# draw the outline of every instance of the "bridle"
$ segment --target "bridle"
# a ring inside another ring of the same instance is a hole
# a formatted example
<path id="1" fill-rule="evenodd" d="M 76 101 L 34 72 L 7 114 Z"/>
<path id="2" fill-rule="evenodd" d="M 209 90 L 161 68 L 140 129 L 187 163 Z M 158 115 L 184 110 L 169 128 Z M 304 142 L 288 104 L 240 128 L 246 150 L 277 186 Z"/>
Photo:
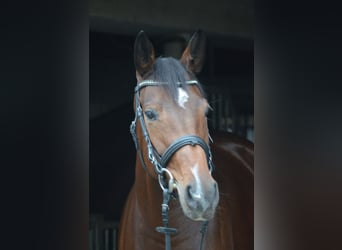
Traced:
<path id="1" fill-rule="evenodd" d="M 210 174 L 213 169 L 212 155 L 209 147 L 203 139 L 195 135 L 186 135 L 179 138 L 168 147 L 161 156 L 154 147 L 150 139 L 146 126 L 140 100 L 140 90 L 145 87 L 150 86 L 159 86 L 169 84 L 166 82 L 161 82 L 150 80 L 144 80 L 135 86 L 135 117 L 131 124 L 130 129 L 135 145 L 137 151 L 143 167 L 148 174 L 152 176 L 149 172 L 141 152 L 136 132 L 136 124 L 138 120 L 147 146 L 148 154 L 148 159 L 152 164 L 157 175 L 160 186 L 163 192 L 162 217 L 164 226 L 155 228 L 157 231 L 165 234 L 165 250 L 171 250 L 171 242 L 170 235 L 176 233 L 177 229 L 168 227 L 168 204 L 175 185 L 175 181 L 170 171 L 166 167 L 167 164 L 176 151 L 185 146 L 190 145 L 194 146 L 199 145 L 205 152 L 207 158 Z M 182 83 L 176 83 L 180 88 L 183 84 L 200 86 L 197 80 L 189 80 Z M 208 222 L 204 221 L 201 231 L 202 235 L 200 246 L 200 250 L 202 248 L 203 238 L 207 228 Z M 169 182 L 167 183 L 166 173 L 169 177 Z M 209 133 L 208 134 L 211 140 Z"/>

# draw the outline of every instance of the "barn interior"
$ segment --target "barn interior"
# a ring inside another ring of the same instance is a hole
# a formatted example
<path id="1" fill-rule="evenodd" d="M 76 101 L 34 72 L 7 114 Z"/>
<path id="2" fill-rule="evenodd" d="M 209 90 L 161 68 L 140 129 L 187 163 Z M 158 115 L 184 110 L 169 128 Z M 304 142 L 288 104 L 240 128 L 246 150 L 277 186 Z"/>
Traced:
<path id="1" fill-rule="evenodd" d="M 89 201 L 90 219 L 89 233 L 90 249 L 116 249 L 117 228 L 125 201 L 134 180 L 135 148 L 129 130 L 130 123 L 134 117 L 133 102 L 133 90 L 136 83 L 133 55 L 134 40 L 140 30 L 144 30 L 154 45 L 157 56 L 171 56 L 179 58 L 193 32 L 200 29 L 205 32 L 207 40 L 207 50 L 205 64 L 202 71 L 198 76 L 199 81 L 203 84 L 213 111 L 209 115 L 209 129 L 223 130 L 237 134 L 254 142 L 254 82 L 253 25 L 253 5 L 251 0 L 229 1 L 188 0 L 160 1 L 148 0 L 144 1 L 122 0 L 115 1 L 91 0 L 89 10 L 89 47 L 90 123 Z"/>

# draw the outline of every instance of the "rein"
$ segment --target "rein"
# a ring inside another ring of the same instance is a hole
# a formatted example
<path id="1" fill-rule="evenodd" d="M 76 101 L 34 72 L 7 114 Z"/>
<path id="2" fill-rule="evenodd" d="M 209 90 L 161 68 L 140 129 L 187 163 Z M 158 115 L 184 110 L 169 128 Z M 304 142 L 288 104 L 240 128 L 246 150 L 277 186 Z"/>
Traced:
<path id="1" fill-rule="evenodd" d="M 177 229 L 169 227 L 168 211 L 169 209 L 168 205 L 174 188 L 175 188 L 175 181 L 170 171 L 166 167 L 168 162 L 176 151 L 185 146 L 190 145 L 194 146 L 199 145 L 205 151 L 208 163 L 210 174 L 213 169 L 212 157 L 210 149 L 206 142 L 201 138 L 195 135 L 188 135 L 180 137 L 167 148 L 163 155 L 160 155 L 155 148 L 154 148 L 149 136 L 144 119 L 143 112 L 140 101 L 140 90 L 145 87 L 150 86 L 159 86 L 169 84 L 166 82 L 159 82 L 150 80 L 146 80 L 139 83 L 135 88 L 135 118 L 131 124 L 130 129 L 136 149 L 143 167 L 148 174 L 152 177 L 146 165 L 140 148 L 136 131 L 136 124 L 139 120 L 143 135 L 143 136 L 147 146 L 148 154 L 148 159 L 152 164 L 158 176 L 158 181 L 163 192 L 162 215 L 163 226 L 156 227 L 156 231 L 165 234 L 165 250 L 171 250 L 171 234 L 177 233 Z M 200 245 L 200 249 L 202 249 L 203 240 L 205 232 L 207 231 L 208 221 L 204 221 L 202 225 L 200 232 L 202 235 Z M 199 85 L 198 81 L 193 80 L 183 82 L 188 85 Z M 169 182 L 167 183 L 165 175 L 166 173 L 169 177 Z M 180 88 L 182 83 L 177 83 Z M 209 137 L 211 139 L 210 134 Z"/>

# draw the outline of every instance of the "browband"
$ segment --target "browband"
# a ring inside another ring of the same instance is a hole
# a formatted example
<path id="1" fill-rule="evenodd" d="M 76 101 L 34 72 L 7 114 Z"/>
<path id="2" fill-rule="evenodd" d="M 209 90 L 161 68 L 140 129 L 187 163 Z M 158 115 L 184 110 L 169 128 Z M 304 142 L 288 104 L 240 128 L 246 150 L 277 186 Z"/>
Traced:
<path id="1" fill-rule="evenodd" d="M 135 88 L 135 92 L 137 92 L 142 88 L 148 86 L 155 86 L 166 85 L 169 83 L 167 82 L 162 82 L 150 80 L 145 80 L 137 84 L 137 86 Z M 190 80 L 183 82 L 179 82 L 175 83 L 179 86 L 180 86 L 185 83 L 186 84 L 192 85 L 193 84 L 199 84 L 197 80 Z"/>

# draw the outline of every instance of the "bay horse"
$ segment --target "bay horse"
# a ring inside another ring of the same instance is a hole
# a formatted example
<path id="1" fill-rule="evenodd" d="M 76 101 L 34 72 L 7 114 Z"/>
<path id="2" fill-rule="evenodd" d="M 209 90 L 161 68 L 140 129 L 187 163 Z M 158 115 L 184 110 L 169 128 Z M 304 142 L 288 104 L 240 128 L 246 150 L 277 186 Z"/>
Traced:
<path id="1" fill-rule="evenodd" d="M 183 250 L 188 249 L 224 250 L 239 249 L 248 250 L 253 249 L 253 223 L 254 147 L 253 143 L 229 133 L 216 131 L 210 135 L 207 123 L 207 113 L 210 108 L 202 88 L 196 76 L 202 69 L 205 51 L 205 37 L 202 31 L 198 31 L 193 34 L 179 61 L 172 57 L 164 58 L 156 58 L 153 46 L 145 32 L 141 31 L 136 38 L 134 46 L 134 60 L 136 71 L 137 84 L 135 88 L 134 101 L 135 117 L 130 128 L 137 151 L 135 171 L 135 181 L 126 201 L 119 227 L 119 250 L 127 250 L 140 249 L 144 250 L 175 249 Z"/>

